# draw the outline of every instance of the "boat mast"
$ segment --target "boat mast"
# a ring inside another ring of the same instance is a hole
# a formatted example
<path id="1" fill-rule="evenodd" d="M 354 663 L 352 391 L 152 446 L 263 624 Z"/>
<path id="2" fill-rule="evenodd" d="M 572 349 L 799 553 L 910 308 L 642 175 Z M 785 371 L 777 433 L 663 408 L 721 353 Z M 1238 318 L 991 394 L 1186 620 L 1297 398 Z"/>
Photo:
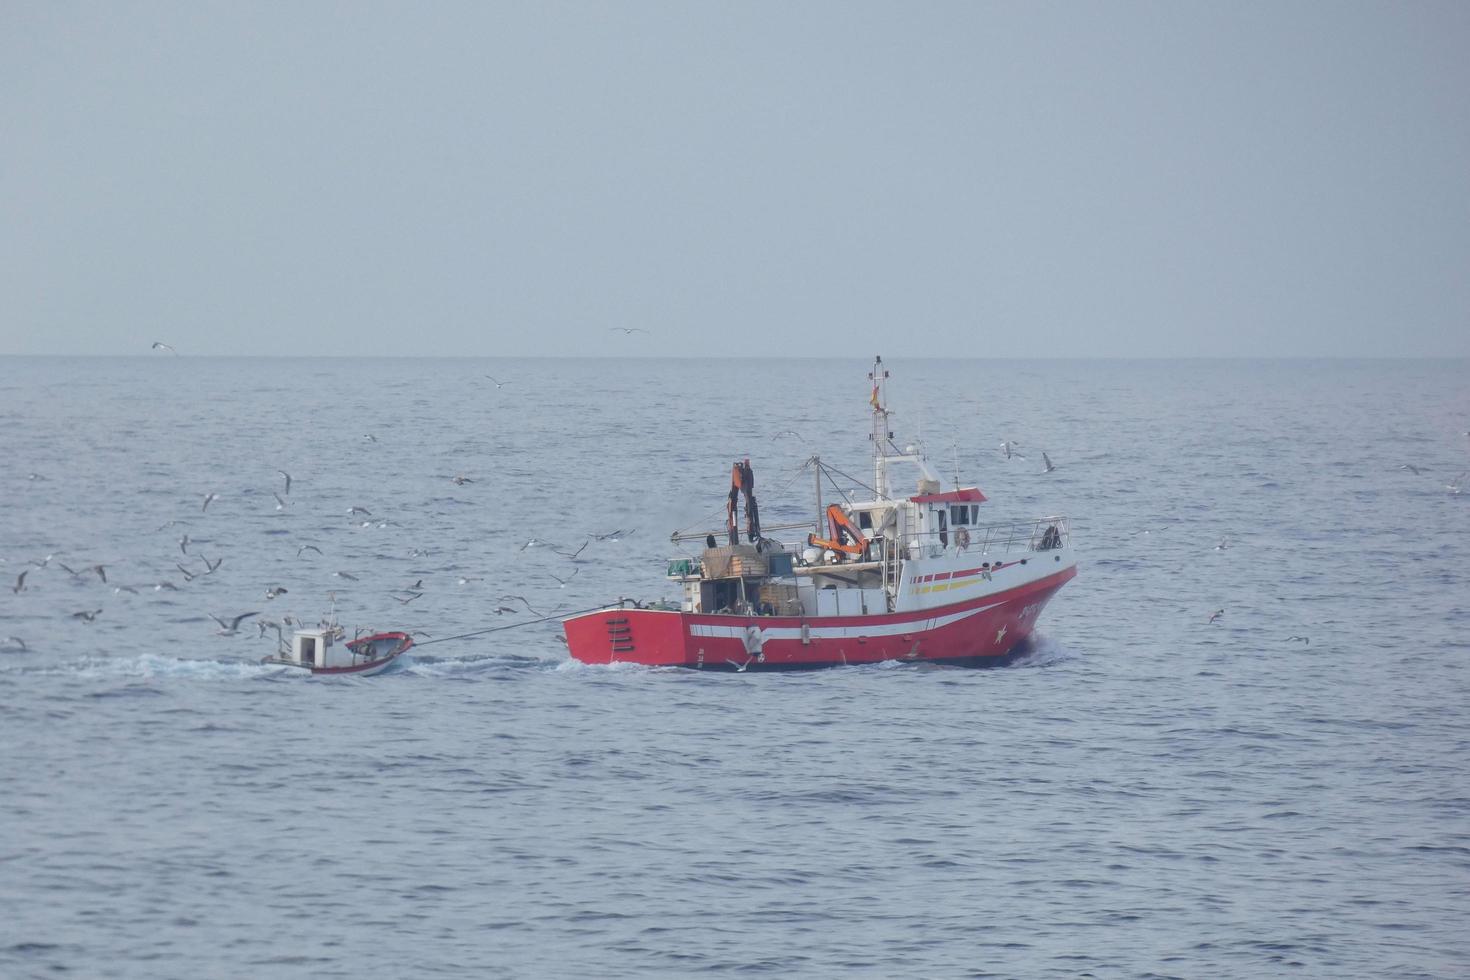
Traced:
<path id="1" fill-rule="evenodd" d="M 872 444 L 876 498 L 888 499 L 888 490 L 886 478 L 886 455 L 885 448 L 892 435 L 888 428 L 888 412 L 884 406 L 886 402 L 886 382 L 888 375 L 880 356 L 876 356 L 873 368 L 868 376 L 872 386 L 870 401 L 872 408 L 872 431 L 869 436 Z"/>

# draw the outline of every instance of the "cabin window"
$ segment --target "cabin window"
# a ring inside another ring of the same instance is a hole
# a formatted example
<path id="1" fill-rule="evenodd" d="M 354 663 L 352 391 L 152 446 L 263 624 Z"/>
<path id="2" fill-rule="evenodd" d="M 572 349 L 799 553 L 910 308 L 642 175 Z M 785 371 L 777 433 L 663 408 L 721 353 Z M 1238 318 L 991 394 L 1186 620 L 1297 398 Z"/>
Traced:
<path id="1" fill-rule="evenodd" d="M 872 516 L 870 511 L 860 511 L 857 516 L 858 518 L 858 524 L 861 529 L 868 530 L 872 529 Z"/>
<path id="2" fill-rule="evenodd" d="M 950 507 L 950 519 L 952 524 L 959 525 L 968 523 L 968 507 L 964 504 Z"/>
<path id="3" fill-rule="evenodd" d="M 939 538 L 941 545 L 947 547 L 948 543 L 947 524 L 947 516 L 943 510 L 937 511 Z"/>
<path id="4" fill-rule="evenodd" d="M 301 645 L 301 662 L 307 664 L 315 664 L 316 658 L 316 644 L 314 638 L 303 638 Z"/>

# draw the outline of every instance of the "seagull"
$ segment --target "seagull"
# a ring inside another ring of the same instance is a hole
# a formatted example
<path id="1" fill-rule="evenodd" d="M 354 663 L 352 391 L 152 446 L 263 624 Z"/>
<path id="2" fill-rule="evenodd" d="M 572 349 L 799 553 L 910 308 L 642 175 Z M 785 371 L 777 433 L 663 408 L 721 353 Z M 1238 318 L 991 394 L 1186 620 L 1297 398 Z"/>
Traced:
<path id="1" fill-rule="evenodd" d="M 474 480 L 462 475 L 457 475 L 452 478 L 452 482 L 461 486 L 474 482 Z"/>
<path id="2" fill-rule="evenodd" d="M 1219 542 L 1215 547 L 1215 550 L 1225 550 L 1228 546 L 1228 537 L 1226 538 L 1222 538 Z"/>
<path id="3" fill-rule="evenodd" d="M 401 591 L 409 592 L 416 591 L 422 591 L 422 578 L 419 578 L 416 582 L 411 585 L 404 587 Z"/>
<path id="4" fill-rule="evenodd" d="M 362 514 L 370 517 L 372 513 L 365 508 L 358 506 L 352 506 L 347 509 L 346 513 L 351 514 Z"/>
<path id="5" fill-rule="evenodd" d="M 789 436 L 795 438 L 804 443 L 807 441 L 798 433 L 793 430 L 787 429 L 776 433 L 770 438 L 774 441 L 784 436 Z"/>
<path id="6" fill-rule="evenodd" d="M 151 347 L 152 350 L 159 350 L 166 351 L 177 354 L 177 351 L 170 345 L 162 342 L 154 341 Z"/>
<path id="7" fill-rule="evenodd" d="M 1398 468 L 1402 470 L 1407 470 L 1416 476 L 1421 474 L 1421 469 L 1411 464 L 1406 463 L 1399 466 Z"/>
<path id="8" fill-rule="evenodd" d="M 63 562 L 58 561 L 57 563 L 60 568 L 74 577 L 79 577 L 82 573 L 72 568 Z"/>
<path id="9" fill-rule="evenodd" d="M 574 560 L 584 551 L 590 542 L 590 540 L 586 541 L 574 552 L 569 553 L 557 550 L 553 548 L 553 552 L 569 559 Z"/>
<path id="10" fill-rule="evenodd" d="M 5 647 L 17 647 L 21 651 L 25 651 L 28 649 L 24 640 L 17 636 L 6 636 L 2 642 Z"/>
<path id="11" fill-rule="evenodd" d="M 108 581 L 105 572 L 105 566 L 100 563 L 82 570 L 84 572 L 89 571 L 93 571 L 97 573 L 104 584 Z"/>
<path id="12" fill-rule="evenodd" d="M 616 540 L 618 535 L 623 533 L 622 529 L 617 529 L 613 531 L 601 534 L 593 533 L 592 537 L 600 541 L 611 539 Z"/>
<path id="13" fill-rule="evenodd" d="M 1022 459 L 1027 458 L 1023 455 L 1014 451 L 1021 444 L 1008 440 L 1003 440 L 1000 447 L 1006 459 L 1011 459 L 1013 455 Z"/>
<path id="14" fill-rule="evenodd" d="M 498 390 L 504 387 L 508 382 L 502 382 L 489 375 L 485 375 L 485 377 L 493 382 L 496 386 Z"/>
<path id="15" fill-rule="evenodd" d="M 1286 642 L 1301 642 L 1308 645 L 1310 644 L 1310 638 L 1306 636 L 1296 635 L 1286 637 Z"/>
<path id="16" fill-rule="evenodd" d="M 80 611 L 72 614 L 72 618 L 82 620 L 89 623 L 93 622 L 95 619 L 103 610 L 100 608 L 94 611 Z"/>
<path id="17" fill-rule="evenodd" d="M 298 559 L 304 551 L 313 551 L 320 555 L 323 553 L 319 547 L 309 544 L 299 546 L 297 554 Z"/>
<path id="18" fill-rule="evenodd" d="M 558 581 L 560 588 L 565 588 L 567 583 L 580 572 L 580 568 L 575 568 L 572 573 L 565 580 L 551 573 L 551 577 Z"/>
<path id="19" fill-rule="evenodd" d="M 188 555 L 187 549 L 190 539 L 189 535 L 186 532 L 178 541 L 181 553 Z"/>
<path id="20" fill-rule="evenodd" d="M 260 614 L 258 612 L 248 612 L 238 615 L 228 622 L 209 613 L 209 618 L 213 619 L 220 627 L 216 635 L 235 635 L 241 622 L 245 619 Z"/>
<path id="21" fill-rule="evenodd" d="M 277 502 L 276 511 L 283 511 L 287 506 L 287 501 L 279 495 L 272 492 Z"/>
<path id="22" fill-rule="evenodd" d="M 508 594 L 500 597 L 502 599 L 510 599 L 517 600 L 523 603 L 529 611 L 538 616 L 542 615 L 539 611 L 534 608 L 523 596 Z"/>
<path id="23" fill-rule="evenodd" d="M 1224 610 L 1221 609 L 1211 614 L 1207 622 L 1209 624 L 1215 623 L 1223 614 Z"/>
<path id="24" fill-rule="evenodd" d="M 1462 487 L 1465 476 L 1470 475 L 1470 470 L 1460 474 L 1450 483 L 1446 485 L 1446 489 L 1449 493 L 1458 495 L 1462 493 Z"/>
<path id="25" fill-rule="evenodd" d="M 220 558 L 211 563 L 208 558 L 201 554 L 201 559 L 206 566 L 207 570 L 204 574 L 212 574 L 222 563 L 223 557 Z"/>
<path id="26" fill-rule="evenodd" d="M 290 474 L 283 470 L 278 469 L 277 472 L 285 478 L 285 493 L 289 496 L 292 480 L 292 478 Z"/>
<path id="27" fill-rule="evenodd" d="M 421 592 L 410 592 L 408 598 L 403 598 L 390 593 L 390 596 L 394 598 L 402 604 L 406 604 L 415 600 L 424 594 Z"/>
<path id="28" fill-rule="evenodd" d="M 176 568 L 178 568 L 185 578 L 186 582 L 191 581 L 196 575 L 196 573 L 192 573 L 186 569 L 180 564 L 176 562 Z"/>
<path id="29" fill-rule="evenodd" d="M 20 573 L 12 590 L 16 594 L 26 589 L 25 580 L 30 571 L 28 568 Z"/>
<path id="30" fill-rule="evenodd" d="M 506 613 L 514 613 L 518 612 L 517 608 L 505 606 L 497 606 L 493 612 L 497 615 L 502 615 Z"/>
<path id="31" fill-rule="evenodd" d="M 169 581 L 165 580 L 154 585 L 154 590 L 157 591 L 165 590 L 172 591 L 178 591 L 178 587 Z"/>
<path id="32" fill-rule="evenodd" d="M 155 533 L 160 532 L 170 527 L 175 526 L 180 523 L 178 520 L 170 520 L 165 523 L 156 529 Z"/>
<path id="33" fill-rule="evenodd" d="M 1043 451 L 1042 455 L 1044 466 L 1044 472 L 1049 473 L 1055 470 L 1055 467 L 1050 460 L 1047 454 Z"/>
<path id="34" fill-rule="evenodd" d="M 219 495 L 215 493 L 208 493 L 204 498 L 202 507 L 201 508 L 201 512 L 205 511 L 210 503 L 218 498 Z"/>
<path id="35" fill-rule="evenodd" d="M 627 336 L 636 333 L 649 334 L 647 330 L 641 328 L 623 327 L 618 326 L 614 327 L 608 327 L 609 331 L 621 331 Z"/>
<path id="36" fill-rule="evenodd" d="M 265 593 L 266 600 L 272 600 L 283 594 L 285 594 L 289 591 L 283 587 L 272 586 L 266 588 Z"/>
<path id="37" fill-rule="evenodd" d="M 43 560 L 31 560 L 30 563 L 36 567 L 44 569 L 55 556 L 54 554 L 48 554 Z"/>
<path id="38" fill-rule="evenodd" d="M 376 437 L 370 434 L 364 434 L 362 438 L 366 441 L 375 443 L 378 441 Z"/>
<path id="39" fill-rule="evenodd" d="M 114 588 L 114 593 L 119 594 L 123 592 L 127 592 L 135 595 L 140 594 L 138 589 L 124 585 L 119 585 Z"/>
<path id="40" fill-rule="evenodd" d="M 332 574 L 337 577 L 352 581 L 360 581 L 357 577 L 349 573 L 341 571 L 337 571 Z"/>
<path id="41" fill-rule="evenodd" d="M 540 543 L 538 539 L 534 537 L 532 537 L 520 547 L 519 551 L 523 551 Z"/>

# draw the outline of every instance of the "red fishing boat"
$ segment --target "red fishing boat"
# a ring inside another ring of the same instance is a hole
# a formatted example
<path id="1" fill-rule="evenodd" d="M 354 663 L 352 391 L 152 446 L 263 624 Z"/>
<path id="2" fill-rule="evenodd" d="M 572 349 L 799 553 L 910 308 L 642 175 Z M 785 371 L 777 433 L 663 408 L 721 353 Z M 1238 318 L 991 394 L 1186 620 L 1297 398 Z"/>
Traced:
<path id="1" fill-rule="evenodd" d="M 627 663 L 707 669 L 795 669 L 894 661 L 980 664 L 1005 662 L 1023 648 L 1048 600 L 1077 573 L 1066 517 L 1054 516 L 1018 522 L 986 523 L 981 514 L 986 497 L 976 486 L 944 490 L 919 449 L 895 446 L 885 399 L 888 374 L 879 357 L 870 375 L 874 485 L 871 498 L 821 505 L 821 480 L 828 470 L 817 456 L 808 461 L 817 470 L 817 521 L 767 528 L 772 531 L 813 528 L 802 545 L 791 547 L 762 534 L 749 460 L 734 465 L 722 545 L 713 533 L 675 534 L 674 541 L 704 540 L 701 553 L 670 562 L 667 576 L 681 587 L 681 601 L 645 604 L 629 600 L 562 622 L 571 657 L 590 664 Z M 911 495 L 895 491 L 889 470 L 909 466 L 917 475 Z M 741 542 L 736 513 L 741 495 L 745 496 L 746 538 Z"/>

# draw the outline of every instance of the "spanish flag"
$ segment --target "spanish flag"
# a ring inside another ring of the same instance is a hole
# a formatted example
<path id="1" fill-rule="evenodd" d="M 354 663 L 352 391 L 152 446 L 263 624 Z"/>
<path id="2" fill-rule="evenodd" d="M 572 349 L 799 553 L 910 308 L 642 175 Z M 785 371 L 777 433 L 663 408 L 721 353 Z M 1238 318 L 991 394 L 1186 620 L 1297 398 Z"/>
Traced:
<path id="1" fill-rule="evenodd" d="M 874 409 L 880 409 L 879 398 L 879 387 L 875 382 L 870 399 L 870 403 Z"/>

